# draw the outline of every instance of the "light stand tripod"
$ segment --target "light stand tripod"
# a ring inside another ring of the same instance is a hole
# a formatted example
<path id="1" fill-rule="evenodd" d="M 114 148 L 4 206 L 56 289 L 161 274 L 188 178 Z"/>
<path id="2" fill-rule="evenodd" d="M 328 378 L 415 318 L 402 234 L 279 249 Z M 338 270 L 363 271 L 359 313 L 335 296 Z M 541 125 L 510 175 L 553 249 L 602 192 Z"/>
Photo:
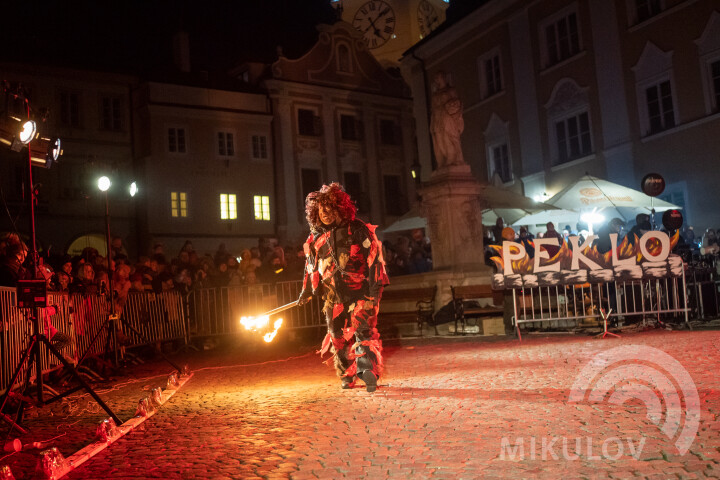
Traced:
<path id="1" fill-rule="evenodd" d="M 18 286 L 18 300 L 26 298 L 26 294 L 30 293 L 31 302 L 18 301 L 18 307 L 29 310 L 32 323 L 32 335 L 22 357 L 16 367 L 11 378 L 11 382 L 0 398 L 0 412 L 2 412 L 27 361 L 26 391 L 28 386 L 30 373 L 33 363 L 35 368 L 36 405 L 40 407 L 59 400 L 84 388 L 118 425 L 122 422 L 97 394 L 80 376 L 75 369 L 53 345 L 50 341 L 41 331 L 36 307 L 46 305 L 46 285 L 44 281 L 37 280 L 28 282 L 20 282 Z M 43 393 L 43 357 L 40 346 L 44 345 L 48 350 L 65 368 L 80 385 L 45 400 Z M 30 218 L 30 236 L 32 249 L 30 253 L 32 278 L 37 278 L 38 256 L 36 242 L 35 217 L 35 192 L 32 177 L 32 164 L 30 147 L 28 145 L 28 195 Z M 11 429 L 16 428 L 26 432 L 19 424 L 22 420 L 25 403 L 29 403 L 30 398 L 22 396 L 18 412 L 15 420 L 3 413 L 0 418 L 11 424 Z M 38 295 L 37 288 L 42 288 L 42 293 Z"/>
<path id="2" fill-rule="evenodd" d="M 119 366 L 118 355 L 118 347 L 116 326 L 116 322 L 124 328 L 132 332 L 146 344 L 150 344 L 140 332 L 122 319 L 121 315 L 115 315 L 113 281 L 114 271 L 112 251 L 108 192 L 111 185 L 110 180 L 106 177 L 102 177 L 98 182 L 98 187 L 104 193 L 105 209 L 105 230 L 107 249 L 109 313 L 108 317 L 93 338 L 88 347 L 79 360 L 78 364 L 82 363 L 103 331 L 107 329 L 107 338 L 103 358 L 107 358 L 109 350 L 112 349 L 113 353 L 113 367 L 117 368 Z M 163 354 L 161 350 L 156 347 L 156 350 L 164 360 L 168 362 L 173 368 L 179 372 L 183 370 Z"/>

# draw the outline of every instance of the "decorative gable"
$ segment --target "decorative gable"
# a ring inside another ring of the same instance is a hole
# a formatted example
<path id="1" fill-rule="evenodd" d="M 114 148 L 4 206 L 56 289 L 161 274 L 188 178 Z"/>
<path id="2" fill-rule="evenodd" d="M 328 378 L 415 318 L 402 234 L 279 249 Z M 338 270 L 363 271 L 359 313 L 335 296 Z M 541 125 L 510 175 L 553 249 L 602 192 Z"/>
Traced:
<path id="1" fill-rule="evenodd" d="M 297 59 L 280 58 L 271 66 L 274 79 L 307 83 L 348 90 L 358 91 L 404 98 L 409 98 L 410 94 L 409 89 L 402 79 L 390 76 L 368 50 L 362 39 L 362 35 L 356 29 L 346 22 L 338 22 L 332 25 L 318 25 L 320 33 L 318 42 L 304 55 Z"/>

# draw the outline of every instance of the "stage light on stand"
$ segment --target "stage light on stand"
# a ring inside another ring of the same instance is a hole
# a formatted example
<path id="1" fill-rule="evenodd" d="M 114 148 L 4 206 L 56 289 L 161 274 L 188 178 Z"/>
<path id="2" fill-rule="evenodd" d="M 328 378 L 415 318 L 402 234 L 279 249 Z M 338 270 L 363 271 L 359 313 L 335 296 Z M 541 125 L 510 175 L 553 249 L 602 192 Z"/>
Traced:
<path id="1" fill-rule="evenodd" d="M 110 180 L 107 176 L 103 176 L 98 179 L 98 187 L 100 191 L 106 192 L 111 187 L 112 183 Z"/>
<path id="2" fill-rule="evenodd" d="M 11 150 L 18 152 L 25 146 L 38 137 L 37 129 L 37 125 L 34 121 L 30 120 L 23 121 L 19 118 L 12 116 L 0 116 L 0 143 L 10 147 Z"/>
<path id="3" fill-rule="evenodd" d="M 132 182 L 129 187 L 129 193 L 131 197 L 134 197 L 138 192 L 138 187 L 136 182 Z"/>
<path id="4" fill-rule="evenodd" d="M 22 125 L 22 129 L 17 137 L 22 144 L 26 145 L 28 144 L 37 137 L 37 124 L 32 120 L 26 120 Z"/>
<path id="5" fill-rule="evenodd" d="M 45 168 L 49 168 L 56 162 L 63 153 L 61 140 L 58 138 L 53 138 L 41 137 L 30 144 L 30 159 L 34 166 L 39 166 Z"/>

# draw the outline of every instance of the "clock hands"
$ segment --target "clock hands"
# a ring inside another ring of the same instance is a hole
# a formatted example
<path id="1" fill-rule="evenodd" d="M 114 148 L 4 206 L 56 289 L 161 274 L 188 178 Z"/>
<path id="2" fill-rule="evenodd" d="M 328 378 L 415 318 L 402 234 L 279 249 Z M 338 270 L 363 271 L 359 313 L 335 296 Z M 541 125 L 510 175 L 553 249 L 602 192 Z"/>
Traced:
<path id="1" fill-rule="evenodd" d="M 372 18 L 368 17 L 368 21 L 370 22 L 370 26 L 373 28 L 375 36 L 382 38 L 381 33 L 380 35 L 380 30 L 375 26 L 374 21 Z M 379 19 L 379 17 L 375 19 Z M 365 31 L 369 30 L 369 28 Z"/>
<path id="2" fill-rule="evenodd" d="M 383 38 L 380 31 L 377 27 L 374 22 L 379 20 L 384 16 L 390 12 L 390 8 L 388 7 L 377 15 L 378 16 L 374 19 L 369 16 L 368 15 L 367 19 L 370 23 L 370 26 L 373 28 L 375 36 L 380 37 L 378 38 Z M 368 29 L 366 31 L 370 29 L 368 27 Z"/>

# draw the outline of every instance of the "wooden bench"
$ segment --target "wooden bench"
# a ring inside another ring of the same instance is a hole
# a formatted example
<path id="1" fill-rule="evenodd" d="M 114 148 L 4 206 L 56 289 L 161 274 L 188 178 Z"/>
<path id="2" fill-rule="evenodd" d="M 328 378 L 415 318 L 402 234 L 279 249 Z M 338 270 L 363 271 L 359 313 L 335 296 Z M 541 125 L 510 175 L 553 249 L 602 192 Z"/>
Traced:
<path id="1" fill-rule="evenodd" d="M 455 333 L 458 334 L 458 323 L 462 324 L 462 332 L 464 333 L 466 329 L 466 317 L 502 316 L 504 312 L 503 301 L 503 291 L 499 290 L 493 290 L 490 285 L 467 285 L 465 286 L 451 286 L 452 297 L 454 306 L 455 316 Z M 475 307 L 469 307 L 465 304 L 464 300 L 481 300 L 483 299 L 492 299 L 491 305 Z"/>
<path id="2" fill-rule="evenodd" d="M 431 320 L 434 313 L 435 298 L 438 286 L 431 287 L 424 287 L 397 289 L 388 289 L 384 291 L 381 298 L 378 322 L 378 327 L 382 332 L 391 336 L 397 333 L 397 324 L 413 322 L 417 324 L 422 336 L 423 323 Z"/>

